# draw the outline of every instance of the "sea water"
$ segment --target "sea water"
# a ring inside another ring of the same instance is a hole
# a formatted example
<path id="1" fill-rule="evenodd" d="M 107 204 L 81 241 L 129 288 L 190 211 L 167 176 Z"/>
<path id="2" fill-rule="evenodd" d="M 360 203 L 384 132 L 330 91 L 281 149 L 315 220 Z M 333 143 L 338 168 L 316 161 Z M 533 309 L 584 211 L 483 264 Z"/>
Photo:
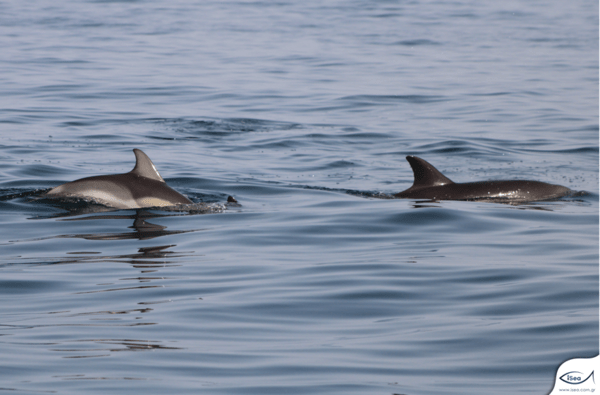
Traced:
<path id="1" fill-rule="evenodd" d="M 542 394 L 550 392 L 558 366 L 567 359 L 598 355 L 598 2 L 355 1 L 87 1 L 39 2 L 4 2 L 0 10 L 0 390 L 11 393 L 104 394 Z M 118 210 L 105 212 L 35 199 L 43 190 L 86 176 L 127 172 L 134 167 L 133 147 L 146 151 L 169 185 L 195 202 L 218 208 L 213 211 Z M 561 185 L 587 193 L 554 201 L 516 205 L 470 202 L 381 199 L 410 187 L 414 178 L 405 155 L 421 156 L 457 183 L 493 179 L 532 179 Z M 230 194 L 240 205 L 225 204 Z"/>

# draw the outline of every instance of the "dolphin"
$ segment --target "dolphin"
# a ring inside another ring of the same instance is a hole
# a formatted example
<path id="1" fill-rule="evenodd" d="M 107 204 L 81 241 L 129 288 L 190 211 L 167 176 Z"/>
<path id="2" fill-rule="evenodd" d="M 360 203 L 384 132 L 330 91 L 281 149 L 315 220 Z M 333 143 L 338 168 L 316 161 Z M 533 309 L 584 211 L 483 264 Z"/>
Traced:
<path id="1" fill-rule="evenodd" d="M 414 174 L 414 183 L 410 188 L 393 196 L 397 198 L 438 200 L 482 200 L 500 202 L 527 202 L 556 199 L 574 193 L 569 188 L 537 181 L 519 180 L 498 180 L 463 183 L 455 183 L 445 176 L 428 162 L 415 156 L 406 156 L 407 160 L 411 166 Z"/>
<path id="2" fill-rule="evenodd" d="M 122 174 L 96 176 L 84 178 L 58 186 L 43 194 L 40 198 L 71 198 L 89 200 L 110 207 L 121 209 L 134 209 L 150 207 L 162 207 L 183 204 L 194 204 L 191 200 L 169 187 L 161 176 L 148 156 L 142 151 L 138 149 L 133 149 L 136 159 L 135 167 L 130 172 Z"/>

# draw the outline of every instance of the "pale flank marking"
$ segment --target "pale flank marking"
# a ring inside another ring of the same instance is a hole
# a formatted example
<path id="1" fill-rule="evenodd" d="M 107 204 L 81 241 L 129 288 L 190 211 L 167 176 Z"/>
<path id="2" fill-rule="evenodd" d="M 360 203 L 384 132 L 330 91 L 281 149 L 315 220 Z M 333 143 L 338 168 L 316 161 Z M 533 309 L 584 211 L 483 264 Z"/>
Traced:
<path id="1" fill-rule="evenodd" d="M 137 200 L 137 204 L 142 207 L 160 207 L 171 206 L 174 204 L 173 203 L 166 200 L 153 197 L 145 197 Z"/>
<path id="2" fill-rule="evenodd" d="M 140 208 L 141 206 L 131 197 L 126 200 L 117 198 L 114 194 L 100 190 L 88 190 L 83 193 L 77 195 L 83 196 L 87 196 L 91 197 L 99 203 L 118 208 Z"/>

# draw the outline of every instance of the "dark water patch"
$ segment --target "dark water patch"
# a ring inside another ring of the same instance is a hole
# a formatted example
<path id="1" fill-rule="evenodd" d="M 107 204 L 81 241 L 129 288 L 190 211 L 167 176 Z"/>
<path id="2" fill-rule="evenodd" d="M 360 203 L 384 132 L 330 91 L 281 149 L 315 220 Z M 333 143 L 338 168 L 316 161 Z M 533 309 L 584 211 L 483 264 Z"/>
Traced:
<path id="1" fill-rule="evenodd" d="M 91 85 L 89 84 L 55 84 L 51 85 L 40 86 L 36 87 L 36 91 L 41 92 L 59 92 L 61 93 L 65 91 L 70 90 L 90 89 Z M 88 63 L 84 61 L 78 61 L 76 62 Z"/>
<path id="2" fill-rule="evenodd" d="M 247 118 L 224 118 L 226 119 L 203 120 L 193 120 L 179 119 L 165 120 L 158 122 L 162 125 L 178 132 L 192 134 L 216 134 L 214 135 L 256 132 L 268 132 L 274 130 L 290 130 L 302 127 L 299 124 Z"/>
<path id="3" fill-rule="evenodd" d="M 112 134 L 92 134 L 90 135 L 86 135 L 85 138 L 87 140 L 92 140 L 109 141 L 113 142 L 121 140 L 130 140 L 125 137 Z M 66 127 L 67 126 L 82 126 L 81 124 L 77 124 L 72 122 L 65 122 Z"/>
<path id="4" fill-rule="evenodd" d="M 410 40 L 404 40 L 398 41 L 393 43 L 393 45 L 406 46 L 412 47 L 417 46 L 435 46 L 442 45 L 440 42 L 427 39 L 414 39 Z"/>
<path id="5" fill-rule="evenodd" d="M 57 287 L 60 288 L 61 284 L 54 281 L 45 281 L 41 280 L 39 281 L 31 280 L 27 281 L 9 280 L 0 280 L 0 294 L 8 295 L 23 294 L 29 295 L 33 293 L 46 293 Z"/>
<path id="6" fill-rule="evenodd" d="M 482 96 L 486 97 L 487 96 L 491 97 L 500 96 L 510 95 L 514 93 L 512 92 L 501 91 L 499 92 L 479 93 L 473 93 L 468 95 L 478 97 Z"/>
<path id="7" fill-rule="evenodd" d="M 309 144 L 304 141 L 300 141 L 295 139 L 284 140 L 278 139 L 267 139 L 265 140 L 259 141 L 245 147 L 238 147 L 232 148 L 232 150 L 239 151 L 271 150 L 292 149 L 297 149 L 303 147 L 308 147 L 312 144 Z"/>
<path id="8" fill-rule="evenodd" d="M 410 149 L 411 154 L 425 157 L 431 154 L 439 155 L 440 154 L 460 154 L 471 157 L 476 155 L 478 156 L 501 153 L 505 150 L 498 147 L 498 144 L 485 144 L 477 143 L 472 140 L 468 140 L 447 140 L 417 145 Z"/>
<path id="9" fill-rule="evenodd" d="M 427 104 L 450 100 L 447 97 L 435 95 L 352 95 L 342 97 L 336 100 L 350 102 L 357 106 L 362 106 L 386 104 L 408 103 L 411 104 Z"/>
<path id="10" fill-rule="evenodd" d="M 45 183 L 56 182 L 49 177 L 54 177 L 68 173 L 68 171 L 54 164 L 49 165 L 38 163 L 33 164 L 24 164 L 15 169 L 15 174 L 12 176 L 21 180 L 4 183 L 2 184 L 6 186 L 13 186 L 28 185 L 28 183 L 35 182 L 41 178 L 46 178 L 43 182 Z M 47 163 L 51 161 L 43 161 Z M 40 159 L 39 162 L 43 162 Z"/>
<path id="11" fill-rule="evenodd" d="M 530 17 L 534 16 L 534 13 L 518 9 L 514 9 L 508 10 L 501 10 L 497 11 L 492 15 L 494 15 L 500 19 L 506 19 L 523 18 Z"/>
<path id="12" fill-rule="evenodd" d="M 585 153 L 598 155 L 599 151 L 599 146 L 588 146 L 586 147 L 580 147 L 564 149 L 545 150 L 537 149 L 531 149 L 521 148 L 517 150 L 525 152 L 538 152 L 558 154 L 564 153 L 565 154 L 583 154 Z"/>
<path id="13" fill-rule="evenodd" d="M 0 201 L 7 201 L 24 198 L 36 196 L 47 191 L 49 189 L 34 190 L 30 190 L 18 188 L 2 188 L 0 191 Z"/>
<path id="14" fill-rule="evenodd" d="M 386 140 L 390 140 L 397 137 L 390 133 L 364 132 L 354 132 L 350 133 L 346 133 L 338 137 L 343 139 L 349 144 L 362 144 L 370 142 L 374 144 L 378 144 Z"/>
<path id="15" fill-rule="evenodd" d="M 577 131 L 588 132 L 598 133 L 600 128 L 600 126 L 597 124 L 589 124 L 591 125 L 586 125 L 573 129 L 567 129 L 564 131 L 569 132 L 573 132 Z"/>
<path id="16" fill-rule="evenodd" d="M 302 170 L 304 172 L 309 172 L 326 171 L 340 169 L 346 169 L 360 167 L 360 164 L 344 160 L 332 161 L 334 162 L 326 161 L 322 164 L 308 165 L 304 166 Z M 284 170 L 288 172 L 298 171 L 292 167 L 278 167 L 279 170 Z"/>
<path id="17" fill-rule="evenodd" d="M 397 18 L 402 16 L 402 14 L 394 12 L 388 12 L 390 13 L 385 13 L 372 15 L 373 18 Z"/>
<path id="18" fill-rule="evenodd" d="M 70 128 L 81 131 L 104 126 L 108 128 L 112 127 L 119 127 L 125 124 L 136 124 L 145 122 L 146 120 L 141 112 L 127 111 L 116 111 L 106 114 L 100 113 L 96 113 L 84 116 L 80 115 L 74 116 L 65 109 L 64 114 L 57 114 L 56 121 L 58 126 L 63 127 Z M 111 129 L 111 133 L 96 135 L 100 139 L 104 138 L 104 143 L 114 140 L 121 141 L 123 136 Z M 64 141 L 73 145 L 81 142 L 77 138 L 86 136 L 80 132 L 74 136 L 70 141 Z M 63 138 L 62 132 L 53 137 L 58 139 Z M 73 120 L 64 120 L 69 118 Z"/>
<path id="19" fill-rule="evenodd" d="M 392 194 L 388 194 L 378 191 L 370 191 L 348 190 L 344 190 L 345 193 L 359 197 L 373 198 L 382 199 L 395 199 L 395 198 Z"/>
<path id="20" fill-rule="evenodd" d="M 227 202 L 229 194 L 210 192 L 201 192 L 190 191 L 186 193 L 187 197 L 194 202 L 199 203 L 222 203 Z"/>
<path id="21" fill-rule="evenodd" d="M 186 120 L 177 119 L 173 120 L 163 120 L 156 123 L 161 127 L 160 132 L 150 132 L 148 137 L 157 140 L 173 141 L 182 140 L 217 143 L 221 142 L 225 143 L 240 134 L 250 134 L 267 135 L 273 132 L 282 132 L 303 128 L 299 124 L 270 121 L 266 121 L 255 119 L 225 119 L 203 120 Z M 286 148 L 290 143 L 280 139 L 273 143 Z M 257 149 L 261 147 L 246 147 L 234 146 L 230 149 Z M 263 148 L 270 148 L 269 145 Z M 164 129 L 166 126 L 166 134 Z"/>

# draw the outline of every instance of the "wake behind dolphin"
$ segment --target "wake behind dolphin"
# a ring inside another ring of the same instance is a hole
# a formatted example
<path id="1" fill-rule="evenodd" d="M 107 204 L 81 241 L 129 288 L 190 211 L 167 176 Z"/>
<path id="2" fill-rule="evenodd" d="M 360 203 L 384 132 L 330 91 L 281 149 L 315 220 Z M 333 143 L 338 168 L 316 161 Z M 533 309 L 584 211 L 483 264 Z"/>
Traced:
<path id="1" fill-rule="evenodd" d="M 134 209 L 150 207 L 165 207 L 177 205 L 187 205 L 194 204 L 191 200 L 169 187 L 161 176 L 148 156 L 139 149 L 134 149 L 136 164 L 132 171 L 122 174 L 96 176 L 84 178 L 55 187 L 40 197 L 45 198 L 67 198 L 83 199 L 114 208 L 123 209 Z"/>
<path id="2" fill-rule="evenodd" d="M 397 198 L 440 200 L 484 200 L 498 202 L 526 202 L 550 200 L 573 194 L 572 190 L 563 186 L 536 181 L 520 180 L 510 180 L 488 181 L 464 183 L 455 183 L 445 176 L 429 163 L 422 159 L 414 156 L 406 156 L 407 161 L 411 164 L 414 175 L 414 184 L 408 189 L 393 196 Z"/>

